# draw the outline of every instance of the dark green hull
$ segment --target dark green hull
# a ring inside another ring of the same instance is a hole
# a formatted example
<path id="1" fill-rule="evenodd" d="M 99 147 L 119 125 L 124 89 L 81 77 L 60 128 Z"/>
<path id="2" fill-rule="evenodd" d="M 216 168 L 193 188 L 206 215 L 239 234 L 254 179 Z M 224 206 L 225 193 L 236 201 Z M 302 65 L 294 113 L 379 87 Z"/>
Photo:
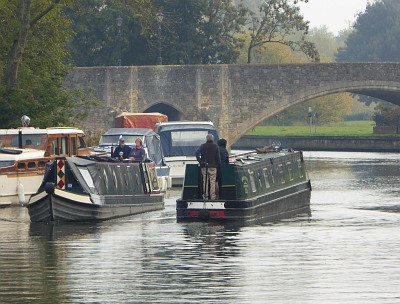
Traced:
<path id="1" fill-rule="evenodd" d="M 282 152 L 280 153 L 270 153 L 253 155 L 242 158 L 231 164 L 224 164 L 222 168 L 222 185 L 219 199 L 213 200 L 203 199 L 201 176 L 198 165 L 187 165 L 184 185 L 181 198 L 177 200 L 177 221 L 209 221 L 228 222 L 233 221 L 248 224 L 267 222 L 295 216 L 301 214 L 310 214 L 311 183 L 307 176 L 303 158 L 301 152 Z"/>

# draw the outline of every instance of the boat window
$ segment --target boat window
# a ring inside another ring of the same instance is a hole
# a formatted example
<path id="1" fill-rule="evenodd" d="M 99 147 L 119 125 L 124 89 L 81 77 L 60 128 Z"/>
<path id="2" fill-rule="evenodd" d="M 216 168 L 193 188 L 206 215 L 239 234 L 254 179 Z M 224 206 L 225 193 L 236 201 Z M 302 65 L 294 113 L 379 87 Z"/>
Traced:
<path id="1" fill-rule="evenodd" d="M 11 161 L 0 161 L 0 168 L 10 167 L 14 165 L 14 161 L 10 160 Z"/>
<path id="2" fill-rule="evenodd" d="M 189 130 L 187 131 L 177 131 L 171 132 L 171 137 L 172 143 L 170 144 L 174 147 L 175 146 L 200 146 L 203 142 L 204 144 L 208 131 L 206 130 Z"/>
<path id="3" fill-rule="evenodd" d="M 28 146 L 32 147 L 33 146 L 40 146 L 42 143 L 42 136 L 37 134 L 33 134 L 25 135 L 27 134 L 22 134 L 22 145 L 23 147 Z M 19 135 L 12 135 L 11 142 L 11 146 L 14 147 L 19 147 Z"/>
<path id="4" fill-rule="evenodd" d="M 38 167 L 41 167 L 39 168 L 44 167 L 46 166 L 46 162 L 44 161 L 39 161 L 38 163 Z"/>
<path id="5" fill-rule="evenodd" d="M 99 145 L 115 145 L 117 146 L 119 142 L 120 134 L 115 134 L 117 135 L 105 135 L 101 136 L 99 143 Z M 143 141 L 143 139 L 142 135 L 125 135 L 124 133 L 123 138 L 125 139 L 125 143 L 131 145 L 135 143 L 136 138 L 141 137 Z"/>
<path id="6" fill-rule="evenodd" d="M 265 184 L 267 189 L 270 188 L 269 175 L 269 173 L 268 168 L 264 168 L 263 171 Z"/>
<path id="7" fill-rule="evenodd" d="M 75 138 L 74 136 L 70 138 L 71 151 L 71 155 L 75 155 L 77 154 L 76 141 L 76 136 Z"/>
<path id="8" fill-rule="evenodd" d="M 288 161 L 286 164 L 288 171 L 289 180 L 292 181 L 294 180 L 293 172 L 292 163 L 293 162 Z"/>
<path id="9" fill-rule="evenodd" d="M 22 162 L 17 164 L 19 165 L 17 166 L 19 170 L 20 169 L 25 169 L 26 168 L 26 164 Z"/>
<path id="10" fill-rule="evenodd" d="M 28 164 L 28 168 L 31 169 L 36 168 L 36 163 L 34 162 L 29 162 Z"/>
<path id="11" fill-rule="evenodd" d="M 281 184 L 285 184 L 286 181 L 285 180 L 284 171 L 283 164 L 278 164 L 278 172 L 281 180 Z"/>
<path id="12" fill-rule="evenodd" d="M 256 192 L 257 190 L 256 186 L 255 181 L 254 171 L 252 171 L 248 170 L 249 175 L 250 179 L 250 181 L 252 192 Z"/>
<path id="13" fill-rule="evenodd" d="M 78 149 L 86 148 L 86 144 L 83 138 L 82 137 L 78 137 Z"/>
<path id="14" fill-rule="evenodd" d="M 68 137 L 64 137 L 60 138 L 60 155 L 67 155 L 68 153 Z"/>
<path id="15" fill-rule="evenodd" d="M 54 155 L 58 155 L 60 154 L 59 151 L 58 139 L 54 139 L 51 145 L 51 154 Z"/>
<path id="16" fill-rule="evenodd" d="M 81 174 L 84 180 L 90 189 L 95 189 L 94 183 L 92 177 L 89 172 L 87 168 L 79 167 L 78 167 Z"/>
<path id="17" fill-rule="evenodd" d="M 298 160 L 297 158 L 297 163 L 298 167 L 299 177 L 302 178 L 304 177 L 302 166 L 302 162 L 300 158 Z"/>

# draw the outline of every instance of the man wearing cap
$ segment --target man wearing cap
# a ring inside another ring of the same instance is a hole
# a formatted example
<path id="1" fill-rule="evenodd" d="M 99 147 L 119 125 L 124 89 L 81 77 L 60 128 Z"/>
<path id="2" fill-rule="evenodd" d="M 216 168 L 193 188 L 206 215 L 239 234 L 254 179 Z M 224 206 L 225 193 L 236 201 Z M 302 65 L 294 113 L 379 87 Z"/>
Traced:
<path id="1" fill-rule="evenodd" d="M 124 138 L 120 138 L 119 140 L 119 144 L 115 149 L 112 155 L 113 158 L 126 159 L 128 158 L 131 151 L 131 148 L 127 145 L 125 145 L 125 141 Z"/>

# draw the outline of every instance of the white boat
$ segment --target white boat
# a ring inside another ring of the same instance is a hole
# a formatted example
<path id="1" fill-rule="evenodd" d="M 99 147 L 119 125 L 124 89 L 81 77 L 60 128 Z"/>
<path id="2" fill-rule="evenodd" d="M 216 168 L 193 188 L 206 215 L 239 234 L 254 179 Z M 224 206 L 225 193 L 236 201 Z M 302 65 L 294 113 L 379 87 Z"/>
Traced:
<path id="1" fill-rule="evenodd" d="M 219 140 L 218 133 L 212 122 L 208 121 L 174 121 L 172 122 L 163 122 L 156 124 L 156 131 L 160 136 L 161 143 L 164 155 L 164 161 L 166 165 L 170 167 L 170 176 L 172 179 L 172 186 L 182 186 L 185 174 L 185 170 L 186 164 L 197 164 L 195 153 L 201 144 L 205 142 L 207 133 L 213 134 L 215 143 Z"/>
<path id="2" fill-rule="evenodd" d="M 160 136 L 151 129 L 147 128 L 111 128 L 102 135 L 99 141 L 99 145 L 93 149 L 95 152 L 109 156 L 111 156 L 112 152 L 118 145 L 120 137 L 123 137 L 127 146 L 134 146 L 137 138 L 141 139 L 143 143 L 143 147 L 146 153 L 147 158 L 155 163 L 158 179 L 158 181 L 161 191 L 164 192 L 171 187 L 170 169 L 164 162 L 163 153 L 160 140 Z"/>
<path id="3" fill-rule="evenodd" d="M 72 156 L 89 155 L 90 153 L 85 141 L 83 131 L 76 128 L 54 128 L 40 129 L 29 127 L 22 127 L 15 129 L 0 129 L 0 207 L 14 205 L 12 204 L 22 205 L 26 204 L 32 194 L 36 193 L 42 181 L 47 163 L 51 162 L 58 156 Z"/>

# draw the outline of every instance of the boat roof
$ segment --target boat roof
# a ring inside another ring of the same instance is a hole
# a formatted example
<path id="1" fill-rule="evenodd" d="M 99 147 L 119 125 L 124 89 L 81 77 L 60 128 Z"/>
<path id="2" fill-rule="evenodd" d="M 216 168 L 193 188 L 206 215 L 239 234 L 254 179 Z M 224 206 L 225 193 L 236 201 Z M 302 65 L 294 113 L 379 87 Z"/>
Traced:
<path id="1" fill-rule="evenodd" d="M 133 135 L 140 136 L 153 135 L 157 134 L 151 129 L 145 128 L 112 128 L 108 130 L 102 135 Z"/>
<path id="2" fill-rule="evenodd" d="M 231 155 L 230 158 L 235 160 L 234 164 L 238 166 L 248 165 L 249 164 L 254 163 L 265 160 L 271 160 L 283 157 L 284 156 L 294 155 L 298 155 L 302 153 L 301 151 L 296 151 L 280 150 L 278 151 L 273 151 L 262 153 L 252 152 L 241 154 L 235 155 Z"/>
<path id="3" fill-rule="evenodd" d="M 15 149 L 9 148 L 5 148 L 7 149 L 0 149 L 0 161 L 11 160 L 20 160 L 33 159 L 45 157 L 44 156 L 45 151 L 43 150 L 27 148 Z"/>
<path id="4" fill-rule="evenodd" d="M 156 127 L 158 133 L 159 132 L 177 130 L 191 130 L 198 129 L 211 130 L 215 130 L 214 124 L 210 121 L 177 121 L 175 122 L 170 122 L 158 123 Z"/>
<path id="5" fill-rule="evenodd" d="M 0 129 L 0 135 L 18 135 L 21 130 L 23 134 L 39 134 L 37 135 L 46 134 L 50 135 L 57 134 L 81 134 L 85 133 L 81 130 L 77 128 L 71 127 L 55 127 L 43 129 L 30 127 L 19 127 L 21 128 L 11 129 Z"/>

